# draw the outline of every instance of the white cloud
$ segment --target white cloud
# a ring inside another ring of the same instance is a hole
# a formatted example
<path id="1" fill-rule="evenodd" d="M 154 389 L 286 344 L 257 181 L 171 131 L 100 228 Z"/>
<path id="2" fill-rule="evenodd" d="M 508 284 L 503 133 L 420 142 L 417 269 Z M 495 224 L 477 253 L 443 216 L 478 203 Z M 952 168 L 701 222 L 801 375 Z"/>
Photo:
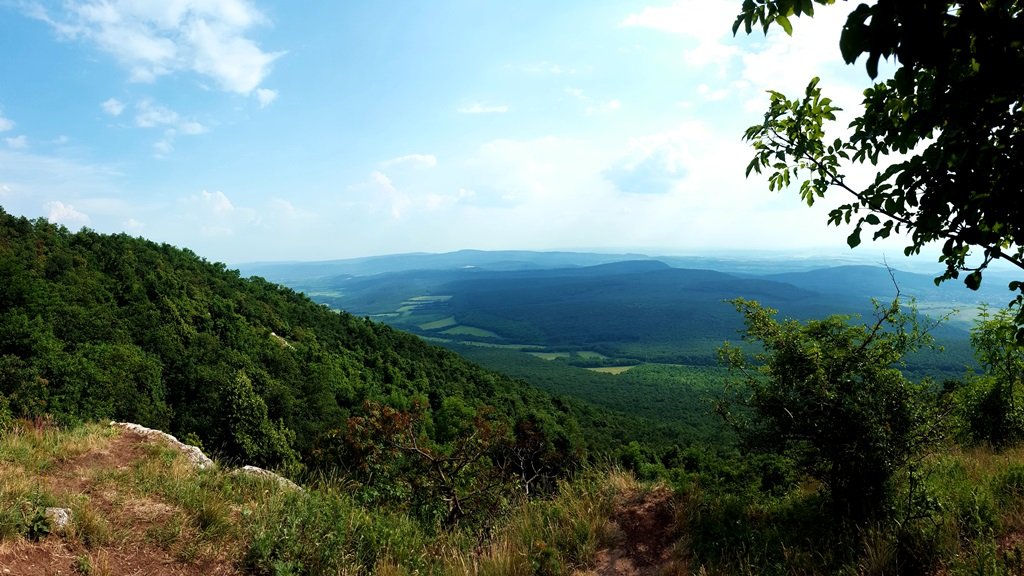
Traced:
<path id="1" fill-rule="evenodd" d="M 565 74 L 573 74 L 577 71 L 573 68 L 567 69 L 556 63 L 545 61 L 540 61 L 523 66 L 523 71 L 533 74 L 558 75 Z"/>
<path id="2" fill-rule="evenodd" d="M 684 52 L 684 57 L 687 62 L 695 66 L 706 66 L 710 64 L 722 64 L 739 54 L 738 48 L 730 43 L 732 24 L 739 9 L 739 4 L 733 0 L 706 0 L 698 6 L 690 0 L 678 0 L 672 4 L 665 6 L 649 6 L 637 13 L 629 15 L 619 25 L 623 27 L 645 28 L 691 38 L 696 44 Z"/>
<path id="3" fill-rule="evenodd" d="M 509 107 L 506 105 L 486 105 L 479 103 L 474 103 L 469 105 L 463 106 L 457 109 L 458 112 L 464 114 L 484 114 L 505 113 L 509 111 Z"/>
<path id="4" fill-rule="evenodd" d="M 179 129 L 182 134 L 189 135 L 199 135 L 209 132 L 208 128 L 196 121 L 186 121 L 179 124 Z"/>
<path id="5" fill-rule="evenodd" d="M 257 88 L 269 72 L 270 64 L 282 54 L 263 53 L 252 41 L 238 36 L 221 26 L 198 19 L 185 34 L 195 48 L 193 67 L 197 72 L 216 79 L 224 89 L 243 94 L 247 94 Z"/>
<path id="6" fill-rule="evenodd" d="M 402 225 L 435 243 L 450 242 L 441 249 L 463 246 L 468 236 L 478 248 L 506 248 L 512 243 L 518 247 L 545 249 L 554 247 L 605 248 L 630 246 L 687 249 L 704 247 L 735 248 L 754 246 L 792 247 L 841 244 L 848 231 L 826 226 L 827 206 L 802 207 L 796 194 L 767 194 L 763 181 L 744 179 L 743 168 L 751 153 L 744 141 L 706 121 L 690 120 L 665 131 L 627 139 L 596 140 L 550 137 L 528 140 L 498 140 L 485 144 L 468 160 L 450 162 L 458 166 L 457 183 L 474 194 L 458 198 L 437 188 L 422 199 L 412 198 L 412 210 L 408 210 Z M 458 233 L 450 231 L 451 222 L 458 222 Z"/>
<path id="7" fill-rule="evenodd" d="M 424 198 L 424 202 L 425 208 L 429 211 L 433 211 L 450 208 L 465 200 L 472 200 L 476 195 L 476 191 L 466 188 L 459 188 L 455 193 L 449 194 L 429 193 Z"/>
<path id="8" fill-rule="evenodd" d="M 712 102 L 724 100 L 733 94 L 733 92 L 726 88 L 721 88 L 713 89 L 706 84 L 700 84 L 697 88 L 698 94 L 702 96 L 705 101 Z"/>
<path id="9" fill-rule="evenodd" d="M 90 164 L 69 158 L 33 153 L 29 151 L 0 148 L 0 173 L 7 184 L 29 203 L 18 205 L 21 212 L 33 214 L 47 197 L 78 197 L 109 193 L 120 188 L 119 182 L 123 175 L 112 167 L 100 164 Z"/>
<path id="10" fill-rule="evenodd" d="M 181 218 L 191 230 L 197 230 L 202 236 L 219 237 L 233 236 L 237 231 L 259 225 L 262 220 L 255 209 L 239 206 L 232 202 L 224 192 L 218 190 L 212 191 L 203 190 L 197 194 L 181 199 L 183 207 Z M 178 229 L 176 233 L 182 232 Z"/>
<path id="11" fill-rule="evenodd" d="M 14 128 L 15 123 L 7 118 L 0 114 L 0 132 L 8 131 Z"/>
<path id="12" fill-rule="evenodd" d="M 584 110 L 587 115 L 605 114 L 619 110 L 622 106 L 621 102 L 617 99 L 612 99 L 602 102 L 596 102 L 581 89 L 573 87 L 566 87 L 563 92 L 580 102 L 587 104 Z"/>
<path id="13" fill-rule="evenodd" d="M 260 108 L 264 108 L 274 102 L 278 97 L 278 91 L 270 89 L 260 88 L 255 91 Z"/>
<path id="14" fill-rule="evenodd" d="M 175 0 L 165 1 L 111 0 L 68 0 L 60 17 L 47 14 L 43 8 L 35 5 L 28 13 L 51 24 L 60 35 L 67 38 L 87 40 L 114 57 L 130 72 L 132 81 L 151 82 L 161 76 L 182 71 L 190 71 L 212 79 L 224 90 L 247 95 L 257 88 L 270 71 L 270 66 L 282 53 L 264 51 L 247 35 L 253 27 L 267 23 L 266 17 L 247 0 Z"/>
<path id="15" fill-rule="evenodd" d="M 842 10 L 819 10 L 813 19 L 802 18 L 794 21 L 793 36 L 787 36 L 776 26 L 740 58 L 741 80 L 747 87 L 748 99 L 744 107 L 753 113 L 765 110 L 769 101 L 765 90 L 772 89 L 793 97 L 801 94 L 812 77 L 822 77 L 821 86 L 824 92 L 843 108 L 852 109 L 862 101 L 862 94 L 867 78 L 860 66 L 848 66 L 844 64 L 839 51 L 839 35 L 845 22 L 846 12 Z M 848 124 L 848 119 L 840 118 L 842 125 Z"/>
<path id="16" fill-rule="evenodd" d="M 168 156 L 174 149 L 175 140 L 180 133 L 189 136 L 205 134 L 210 130 L 198 121 L 184 119 L 176 112 L 168 108 L 158 105 L 147 99 L 139 101 L 136 105 L 135 126 L 142 128 L 164 128 L 163 136 L 153 144 L 155 153 L 159 159 Z"/>
<path id="17" fill-rule="evenodd" d="M 407 166 L 417 168 L 434 168 L 437 164 L 437 157 L 431 154 L 410 154 L 386 160 L 380 163 L 380 168 L 387 168 L 397 166 Z"/>
<path id="18" fill-rule="evenodd" d="M 388 206 L 392 218 L 397 219 L 401 219 L 411 204 L 411 200 L 409 196 L 398 190 L 390 178 L 382 172 L 378 171 L 374 171 L 370 177 L 369 188 L 371 193 L 383 199 Z"/>
<path id="19" fill-rule="evenodd" d="M 206 225 L 200 227 L 200 235 L 207 237 L 226 237 L 234 235 L 234 229 L 226 226 Z"/>
<path id="20" fill-rule="evenodd" d="M 134 232 L 138 232 L 142 230 L 145 226 L 142 222 L 134 218 L 129 218 L 122 222 L 122 227 L 126 230 Z"/>
<path id="21" fill-rule="evenodd" d="M 674 191 L 689 171 L 686 166 L 694 163 L 684 140 L 672 134 L 664 134 L 635 139 L 630 143 L 628 152 L 616 165 L 606 172 L 606 177 L 613 182 L 620 191 L 632 194 L 665 194 Z"/>
<path id="22" fill-rule="evenodd" d="M 174 111 L 162 106 L 154 104 L 151 100 L 142 100 L 136 104 L 137 112 L 135 118 L 135 123 L 137 127 L 149 128 L 176 124 L 179 119 L 179 115 Z"/>
<path id="23" fill-rule="evenodd" d="M 174 138 L 176 134 L 174 130 L 167 130 L 162 138 L 153 144 L 154 151 L 157 158 L 164 158 L 170 155 L 174 148 Z"/>
<path id="24" fill-rule="evenodd" d="M 226 214 L 234 211 L 235 207 L 223 192 L 219 191 L 209 192 L 205 190 L 200 193 L 200 197 L 202 204 L 209 208 L 214 214 Z"/>
<path id="25" fill-rule="evenodd" d="M 617 111 L 621 108 L 621 102 L 616 99 L 611 99 L 611 100 L 587 107 L 586 112 L 588 115 L 605 114 Z"/>
<path id="26" fill-rule="evenodd" d="M 309 218 L 314 215 L 307 211 L 299 209 L 291 202 L 287 200 L 279 198 L 272 198 L 269 203 L 270 213 L 280 220 L 296 220 Z"/>
<path id="27" fill-rule="evenodd" d="M 125 104 L 115 98 L 110 98 L 102 103 L 101 106 L 104 112 L 111 116 L 119 116 L 125 109 Z"/>
<path id="28" fill-rule="evenodd" d="M 71 204 L 65 204 L 60 201 L 51 201 L 44 204 L 43 208 L 46 212 L 46 219 L 52 222 L 71 226 L 72 225 L 84 226 L 91 221 L 88 215 L 77 210 Z"/>
<path id="29" fill-rule="evenodd" d="M 27 136 L 23 135 L 18 136 L 5 138 L 6 143 L 9 148 L 16 149 L 24 149 L 28 147 L 28 141 Z"/>

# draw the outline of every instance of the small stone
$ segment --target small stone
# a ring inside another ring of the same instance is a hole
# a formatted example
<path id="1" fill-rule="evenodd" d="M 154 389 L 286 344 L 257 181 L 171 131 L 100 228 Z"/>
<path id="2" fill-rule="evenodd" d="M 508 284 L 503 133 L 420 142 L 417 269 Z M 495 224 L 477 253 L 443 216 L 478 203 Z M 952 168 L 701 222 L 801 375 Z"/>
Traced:
<path id="1" fill-rule="evenodd" d="M 71 510 L 67 508 L 49 507 L 44 510 L 44 514 L 51 524 L 54 530 L 58 532 L 65 530 L 71 519 Z"/>

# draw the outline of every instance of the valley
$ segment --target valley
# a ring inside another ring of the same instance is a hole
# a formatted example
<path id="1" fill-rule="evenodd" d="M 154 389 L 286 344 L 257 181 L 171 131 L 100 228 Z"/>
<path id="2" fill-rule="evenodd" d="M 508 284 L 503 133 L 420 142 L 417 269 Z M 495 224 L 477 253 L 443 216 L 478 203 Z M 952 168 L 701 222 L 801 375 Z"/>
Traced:
<path id="1" fill-rule="evenodd" d="M 899 290 L 904 303 L 912 300 L 941 348 L 920 350 L 909 357 L 903 371 L 914 379 L 930 378 L 937 383 L 960 380 L 975 365 L 967 332 L 981 304 L 1006 298 L 995 285 L 973 294 L 949 283 L 936 288 L 932 277 L 874 266 L 843 264 L 823 259 L 816 262 L 724 260 L 601 254 L 464 251 L 450 254 L 393 256 L 334 262 L 242 266 L 243 273 L 262 273 L 306 294 L 316 302 L 392 326 L 452 350 L 474 362 L 530 384 L 551 394 L 573 398 L 620 416 L 621 422 L 603 426 L 610 443 L 600 448 L 616 451 L 616 445 L 640 439 L 657 450 L 693 445 L 730 446 L 732 436 L 712 410 L 730 378 L 718 359 L 718 350 L 726 340 L 737 343 L 744 322 L 729 300 L 741 296 L 780 310 L 780 316 L 804 320 L 840 313 L 867 323 L 875 317 L 874 300 L 887 304 Z M 729 271 L 675 267 L 695 263 L 714 264 Z"/>

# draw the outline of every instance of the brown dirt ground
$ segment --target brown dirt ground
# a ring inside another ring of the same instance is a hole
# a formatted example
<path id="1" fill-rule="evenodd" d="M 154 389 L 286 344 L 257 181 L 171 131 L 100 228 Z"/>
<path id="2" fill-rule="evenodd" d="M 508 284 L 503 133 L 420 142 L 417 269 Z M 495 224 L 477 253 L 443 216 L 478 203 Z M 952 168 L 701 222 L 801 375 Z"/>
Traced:
<path id="1" fill-rule="evenodd" d="M 126 488 L 103 480 L 103 475 L 112 471 L 129 469 L 146 454 L 146 443 L 153 441 L 133 432 L 123 431 L 104 448 L 89 452 L 56 464 L 39 479 L 51 490 L 59 505 L 71 507 L 73 500 L 85 498 L 90 509 L 109 524 L 110 536 L 104 544 L 88 546 L 74 534 L 74 517 L 70 534 L 53 534 L 37 542 L 19 540 L 0 543 L 0 576 L 69 576 L 83 574 L 82 566 L 87 563 L 91 568 L 87 573 L 114 576 L 227 576 L 239 573 L 231 563 L 214 555 L 164 548 L 158 545 L 150 535 L 182 512 L 176 506 L 136 494 L 126 493 Z"/>
<path id="2" fill-rule="evenodd" d="M 577 575 L 582 576 L 681 576 L 689 573 L 686 562 L 676 557 L 674 546 L 678 539 L 677 504 L 674 499 L 672 491 L 666 487 L 658 487 L 646 492 L 633 491 L 620 496 L 615 506 L 612 530 L 620 535 L 618 544 L 614 547 L 597 551 L 595 566 L 590 570 Z"/>

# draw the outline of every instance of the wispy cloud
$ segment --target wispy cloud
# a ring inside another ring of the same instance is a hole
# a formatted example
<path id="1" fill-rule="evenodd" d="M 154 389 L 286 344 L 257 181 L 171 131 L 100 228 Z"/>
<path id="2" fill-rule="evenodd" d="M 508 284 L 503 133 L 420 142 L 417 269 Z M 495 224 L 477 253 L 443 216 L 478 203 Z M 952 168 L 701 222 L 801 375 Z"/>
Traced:
<path id="1" fill-rule="evenodd" d="M 259 224 L 261 220 L 256 210 L 251 208 L 236 206 L 223 191 L 216 190 L 212 192 L 204 190 L 198 194 L 182 199 L 184 209 L 183 218 L 198 230 L 201 235 L 217 237 L 232 236 L 240 229 Z"/>
<path id="2" fill-rule="evenodd" d="M 23 135 L 18 135 L 20 136 L 4 138 L 8 147 L 14 149 L 23 149 L 28 148 L 28 141 L 27 136 Z"/>
<path id="3" fill-rule="evenodd" d="M 405 214 L 411 204 L 411 200 L 409 196 L 398 189 L 393 182 L 387 175 L 380 171 L 375 171 L 371 174 L 368 188 L 373 194 L 384 201 L 388 205 L 392 219 L 401 219 Z"/>
<path id="4" fill-rule="evenodd" d="M 163 135 L 154 145 L 154 150 L 157 157 L 167 157 L 174 149 L 174 144 L 178 134 L 192 136 L 206 133 L 210 130 L 198 121 L 183 118 L 175 111 L 146 99 L 138 102 L 135 107 L 134 123 L 139 128 L 164 128 Z"/>
<path id="5" fill-rule="evenodd" d="M 29 15 L 49 22 L 61 37 L 87 41 L 113 56 L 130 72 L 131 81 L 150 82 L 162 76 L 182 71 L 190 71 L 213 80 L 223 90 L 247 95 L 257 88 L 270 72 L 270 66 L 283 52 L 265 52 L 247 34 L 256 26 L 268 23 L 266 17 L 247 0 L 180 0 L 163 2 L 128 0 L 70 0 L 63 4 L 63 10 L 52 13 L 36 4 L 28 11 Z"/>
<path id="6" fill-rule="evenodd" d="M 574 74 L 577 70 L 574 68 L 567 68 L 556 63 L 545 61 L 540 61 L 523 66 L 523 71 L 533 74 L 560 75 L 563 74 Z"/>
<path id="7" fill-rule="evenodd" d="M 155 104 L 149 100 L 141 100 L 136 106 L 137 111 L 134 119 L 136 127 L 149 128 L 176 124 L 179 119 L 179 115 L 175 112 L 165 107 Z"/>
<path id="8" fill-rule="evenodd" d="M 673 4 L 662 6 L 648 6 L 639 12 L 629 15 L 620 23 L 621 27 L 645 28 L 692 38 L 696 44 L 684 52 L 685 60 L 694 66 L 721 65 L 739 54 L 739 48 L 730 42 L 731 25 L 740 8 L 734 0 L 707 0 L 699 5 L 699 10 L 690 0 L 677 0 Z"/>
<path id="9" fill-rule="evenodd" d="M 102 103 L 101 107 L 106 114 L 116 117 L 122 113 L 126 107 L 124 103 L 114 98 L 110 98 Z"/>
<path id="10" fill-rule="evenodd" d="M 475 115 L 480 114 L 497 114 L 509 112 L 509 106 L 505 105 L 487 105 L 480 103 L 475 103 L 457 108 L 458 113 Z"/>
<path id="11" fill-rule="evenodd" d="M 274 102 L 278 97 L 278 91 L 270 89 L 260 88 L 255 91 L 255 93 L 261 109 L 264 108 Z"/>
<path id="12" fill-rule="evenodd" d="M 5 117 L 0 112 L 0 132 L 8 131 L 14 128 L 15 123 L 9 119 Z"/>
<path id="13" fill-rule="evenodd" d="M 607 101 L 595 104 L 587 107 L 586 112 L 589 115 L 606 114 L 614 112 L 618 110 L 622 107 L 621 102 L 617 99 L 612 99 Z"/>
<path id="14" fill-rule="evenodd" d="M 410 154 L 389 159 L 380 163 L 380 168 L 387 168 L 401 165 L 419 168 L 434 168 L 437 164 L 437 157 L 431 154 Z"/>
<path id="15" fill-rule="evenodd" d="M 622 106 L 621 101 L 615 98 L 600 102 L 596 101 L 585 93 L 582 89 L 573 87 L 568 87 L 563 90 L 568 95 L 580 102 L 586 104 L 584 111 L 588 115 L 606 114 L 619 110 Z"/>
<path id="16" fill-rule="evenodd" d="M 697 93 L 706 101 L 713 102 L 722 100 L 730 96 L 733 92 L 732 90 L 725 88 L 712 89 L 708 84 L 700 84 L 697 88 Z"/>

